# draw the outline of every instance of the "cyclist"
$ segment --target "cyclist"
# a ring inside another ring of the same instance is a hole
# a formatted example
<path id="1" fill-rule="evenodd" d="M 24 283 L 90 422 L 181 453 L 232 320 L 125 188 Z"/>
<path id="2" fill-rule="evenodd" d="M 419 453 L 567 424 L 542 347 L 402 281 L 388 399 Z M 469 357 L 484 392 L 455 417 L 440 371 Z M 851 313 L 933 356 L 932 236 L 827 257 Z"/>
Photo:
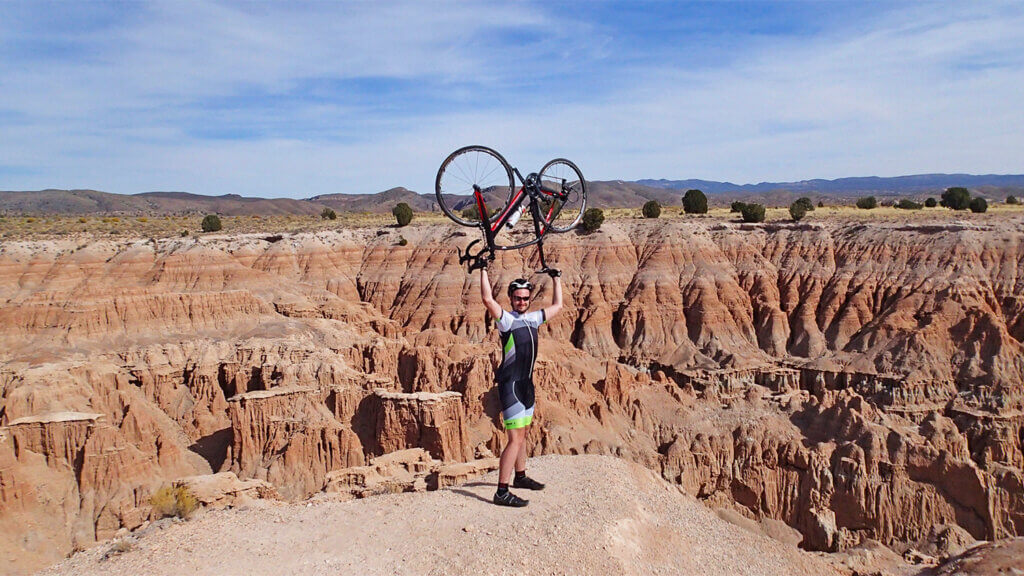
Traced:
<path id="1" fill-rule="evenodd" d="M 526 506 L 528 502 L 509 491 L 509 479 L 514 487 L 540 491 L 545 485 L 526 475 L 526 438 L 534 410 L 534 388 L 532 374 L 537 352 L 538 327 L 558 314 L 562 307 L 561 273 L 556 268 L 546 270 L 553 281 L 553 298 L 550 306 L 528 313 L 533 286 L 527 279 L 516 279 L 507 286 L 512 310 L 504 311 L 493 297 L 486 268 L 481 266 L 481 298 L 491 317 L 496 319 L 503 350 L 502 361 L 495 374 L 502 406 L 502 416 L 507 435 L 507 444 L 500 456 L 498 488 L 493 498 L 494 504 L 516 507 Z"/>

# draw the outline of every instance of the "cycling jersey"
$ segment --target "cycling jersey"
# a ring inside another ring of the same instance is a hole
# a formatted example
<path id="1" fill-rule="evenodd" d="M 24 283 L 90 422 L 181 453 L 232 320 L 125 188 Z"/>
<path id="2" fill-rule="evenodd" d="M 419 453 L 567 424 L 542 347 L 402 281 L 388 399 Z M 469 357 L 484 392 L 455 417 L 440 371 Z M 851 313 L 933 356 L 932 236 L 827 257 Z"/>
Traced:
<path id="1" fill-rule="evenodd" d="M 503 354 L 502 361 L 495 373 L 502 405 L 503 421 L 507 429 L 520 428 L 530 425 L 534 409 L 534 390 L 532 374 L 537 352 L 538 328 L 546 320 L 543 310 L 522 314 L 503 310 L 497 324 L 501 338 Z"/>

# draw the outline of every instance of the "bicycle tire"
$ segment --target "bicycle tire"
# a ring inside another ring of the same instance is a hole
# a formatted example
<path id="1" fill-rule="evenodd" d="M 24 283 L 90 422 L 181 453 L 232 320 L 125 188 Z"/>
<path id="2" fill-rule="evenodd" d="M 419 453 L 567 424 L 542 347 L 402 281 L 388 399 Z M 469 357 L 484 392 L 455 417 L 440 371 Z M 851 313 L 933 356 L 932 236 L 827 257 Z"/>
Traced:
<path id="1" fill-rule="evenodd" d="M 445 215 L 459 225 L 470 227 L 479 227 L 483 225 L 478 218 L 478 214 L 473 193 L 473 185 L 479 186 L 483 192 L 486 205 L 491 214 L 502 214 L 510 200 L 514 187 L 513 172 L 507 161 L 496 151 L 484 146 L 473 145 L 461 148 L 451 153 L 440 166 L 435 183 L 435 192 L 439 207 Z"/>
<path id="2" fill-rule="evenodd" d="M 563 158 L 558 158 L 548 162 L 541 170 L 539 177 L 539 182 L 542 187 L 565 193 L 568 197 L 560 205 L 556 205 L 549 222 L 547 214 L 551 205 L 550 201 L 541 202 L 544 213 L 541 219 L 552 232 L 563 233 L 574 229 L 581 219 L 586 207 L 587 197 L 586 182 L 579 168 L 572 162 Z"/>

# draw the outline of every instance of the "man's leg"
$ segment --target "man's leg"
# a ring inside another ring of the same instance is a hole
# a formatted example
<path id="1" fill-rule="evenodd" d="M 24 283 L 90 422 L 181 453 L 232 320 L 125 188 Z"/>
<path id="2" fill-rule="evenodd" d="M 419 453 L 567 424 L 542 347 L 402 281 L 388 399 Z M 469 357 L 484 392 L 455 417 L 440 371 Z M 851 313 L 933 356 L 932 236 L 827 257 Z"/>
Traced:
<path id="1" fill-rule="evenodd" d="M 499 484 L 508 484 L 512 476 L 513 470 L 518 470 L 525 469 L 525 444 L 526 428 L 507 429 L 507 443 L 501 454 L 499 464 Z M 520 459 L 523 461 L 520 466 Z"/>
<path id="2" fill-rule="evenodd" d="M 519 450 L 515 462 L 515 472 L 524 472 L 526 468 L 527 450 L 526 436 L 528 435 L 529 426 L 520 430 L 523 432 Z"/>
<path id="3" fill-rule="evenodd" d="M 527 451 L 526 432 L 530 427 L 524 428 L 523 440 L 519 452 L 515 461 L 515 474 L 513 487 L 534 490 L 540 490 L 544 489 L 545 485 L 527 476 L 525 472 L 526 468 Z"/>
<path id="4" fill-rule="evenodd" d="M 493 499 L 494 503 L 503 506 L 520 507 L 528 505 L 528 501 L 518 497 L 508 490 L 515 463 L 522 448 L 525 443 L 525 428 L 507 429 L 507 443 L 501 454 L 499 462 L 499 484 Z"/>

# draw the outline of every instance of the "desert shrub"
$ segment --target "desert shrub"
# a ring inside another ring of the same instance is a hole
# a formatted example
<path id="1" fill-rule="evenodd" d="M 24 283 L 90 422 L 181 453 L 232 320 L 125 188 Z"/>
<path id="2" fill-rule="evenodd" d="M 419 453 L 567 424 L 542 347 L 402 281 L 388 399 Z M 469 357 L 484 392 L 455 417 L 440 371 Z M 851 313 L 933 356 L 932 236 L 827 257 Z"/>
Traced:
<path id="1" fill-rule="evenodd" d="M 1006 199 L 1006 204 L 1011 205 L 1015 205 L 1019 204 L 1019 200 L 1014 196 L 1013 195 L 1009 195 Z"/>
<path id="2" fill-rule="evenodd" d="M 222 224 L 220 219 L 217 215 L 212 214 L 206 215 L 202 221 L 201 226 L 203 232 L 214 232 L 222 230 Z"/>
<path id="3" fill-rule="evenodd" d="M 397 245 L 401 246 L 405 246 L 408 245 L 408 240 L 403 236 L 399 236 L 399 237 L 397 241 Z"/>
<path id="4" fill-rule="evenodd" d="M 746 204 L 740 201 L 735 201 L 730 204 L 730 213 L 741 213 L 743 208 Z"/>
<path id="5" fill-rule="evenodd" d="M 800 202 L 800 200 L 796 200 L 798 201 L 793 202 L 789 208 L 789 212 L 793 221 L 797 222 L 804 218 L 808 212 L 806 204 Z"/>
<path id="6" fill-rule="evenodd" d="M 703 214 L 708 212 L 708 204 L 706 195 L 701 190 L 695 189 L 690 189 L 683 196 L 682 201 L 684 212 L 688 214 Z"/>
<path id="7" fill-rule="evenodd" d="M 812 201 L 807 197 L 801 197 L 796 200 L 793 204 L 799 204 L 804 207 L 806 212 L 814 211 L 815 207 Z"/>
<path id="8" fill-rule="evenodd" d="M 861 209 L 873 209 L 878 206 L 878 202 L 874 196 L 869 196 L 857 199 L 856 206 Z"/>
<path id="9" fill-rule="evenodd" d="M 765 206 L 761 204 L 751 203 L 744 205 L 741 211 L 741 215 L 744 222 L 763 222 L 765 218 Z"/>
<path id="10" fill-rule="evenodd" d="M 87 223 L 88 221 L 88 219 L 84 217 L 77 218 L 79 223 Z"/>
<path id="11" fill-rule="evenodd" d="M 961 187 L 952 187 L 945 190 L 942 195 L 941 205 L 955 210 L 964 210 L 969 207 L 971 200 L 969 191 L 965 188 Z"/>
<path id="12" fill-rule="evenodd" d="M 189 518 L 199 505 L 197 498 L 186 486 L 175 485 L 163 487 L 153 494 L 150 501 L 154 514 L 160 518 L 174 516 L 185 519 Z"/>
<path id="13" fill-rule="evenodd" d="M 399 227 L 403 227 L 409 224 L 413 217 L 413 211 L 407 203 L 402 202 L 398 204 L 393 208 L 392 212 L 395 217 Z"/>
<path id="14" fill-rule="evenodd" d="M 470 205 L 460 211 L 460 213 L 463 219 L 471 221 L 479 221 L 479 211 L 475 205 Z M 489 217 L 492 218 L 497 214 L 497 209 L 490 209 L 489 212 Z"/>
<path id="15" fill-rule="evenodd" d="M 337 213 L 333 209 L 329 208 L 324 208 L 320 215 L 322 219 L 329 220 L 337 220 Z"/>
<path id="16" fill-rule="evenodd" d="M 139 222 L 144 223 L 148 222 L 148 218 L 146 217 L 138 217 L 137 220 Z"/>
<path id="17" fill-rule="evenodd" d="M 819 200 L 818 204 L 817 205 L 818 208 L 824 208 L 825 206 L 823 202 L 824 201 Z"/>
<path id="18" fill-rule="evenodd" d="M 582 218 L 582 227 L 587 232 L 593 232 L 598 230 L 605 220 L 603 210 L 596 208 L 591 208 L 586 210 Z"/>
<path id="19" fill-rule="evenodd" d="M 645 218 L 658 218 L 661 213 L 661 205 L 655 200 L 650 200 L 643 205 L 642 209 L 642 213 Z"/>
<path id="20" fill-rule="evenodd" d="M 936 207 L 938 203 L 937 202 L 935 198 L 930 197 L 925 200 L 924 205 L 926 207 L 931 208 Z"/>
<path id="21" fill-rule="evenodd" d="M 187 230 L 182 230 L 180 233 L 180 237 L 186 237 L 189 235 L 189 231 Z"/>
<path id="22" fill-rule="evenodd" d="M 36 222 L 36 218 L 32 217 L 29 217 L 25 219 L 26 224 L 27 223 L 32 223 Z"/>
<path id="23" fill-rule="evenodd" d="M 909 199 L 901 199 L 896 203 L 895 207 L 899 209 L 914 210 L 920 210 L 924 207 L 923 204 L 914 201 Z"/>
<path id="24" fill-rule="evenodd" d="M 987 202 L 984 198 L 979 196 L 972 199 L 969 204 L 969 208 L 972 212 L 977 213 L 982 213 L 986 212 L 988 207 Z"/>

